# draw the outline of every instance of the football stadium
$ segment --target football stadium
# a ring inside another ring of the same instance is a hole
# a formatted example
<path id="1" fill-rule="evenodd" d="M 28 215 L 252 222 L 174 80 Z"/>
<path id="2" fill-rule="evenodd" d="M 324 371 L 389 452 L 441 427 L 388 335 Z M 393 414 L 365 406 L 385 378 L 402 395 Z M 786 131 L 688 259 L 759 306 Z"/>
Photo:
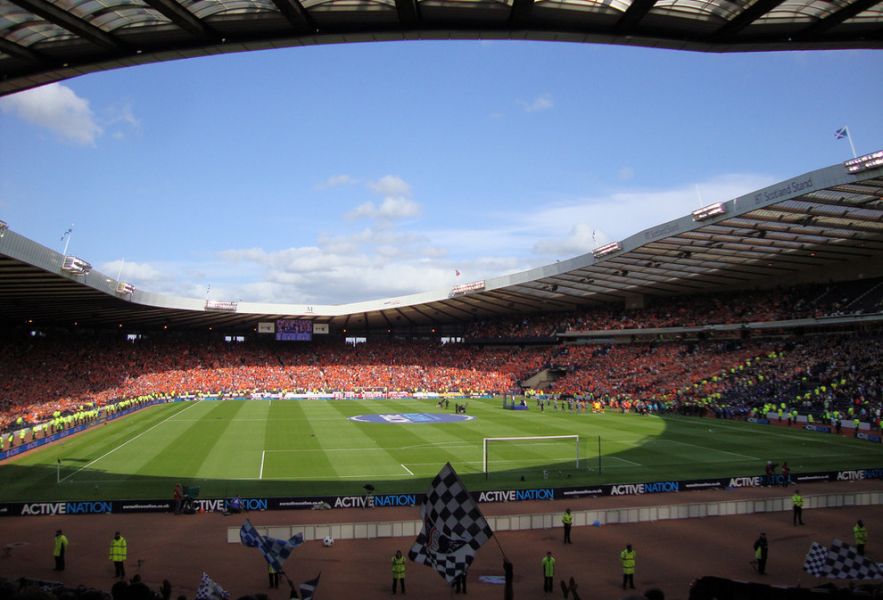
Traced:
<path id="1" fill-rule="evenodd" d="M 400 594 L 433 599 L 463 594 L 478 598 L 872 598 L 883 592 L 883 419 L 883 148 L 859 154 L 846 126 L 835 137 L 848 142 L 853 158 L 799 172 L 709 204 L 696 200 L 694 209 L 611 240 L 592 231 L 589 250 L 522 270 L 502 268 L 495 274 L 428 290 L 349 302 L 283 302 L 151 289 L 149 280 L 129 279 L 70 247 L 73 226 L 62 235 L 62 252 L 29 235 L 26 223 L 0 222 L 0 596 L 19 599 L 368 599 Z M 883 47 L 883 10 L 872 1 L 846 0 L 830 3 L 635 0 L 631 2 L 304 2 L 299 1 L 72 3 L 38 0 L 5 0 L 0 6 L 0 95 L 10 97 L 75 77 L 151 68 L 154 63 L 261 50 L 376 41 L 519 40 L 621 45 L 716 53 L 876 49 Z M 553 102 L 543 97 L 523 112 L 545 111 Z M 28 194 L 16 184 L 2 188 L 3 195 Z"/>

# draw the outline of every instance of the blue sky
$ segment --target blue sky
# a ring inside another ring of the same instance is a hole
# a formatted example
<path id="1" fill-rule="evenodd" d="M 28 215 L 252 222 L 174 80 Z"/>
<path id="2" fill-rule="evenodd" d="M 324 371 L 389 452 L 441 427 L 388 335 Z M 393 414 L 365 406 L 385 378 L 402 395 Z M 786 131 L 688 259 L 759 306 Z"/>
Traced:
<path id="1" fill-rule="evenodd" d="M 221 300 L 333 304 L 426 291 L 553 263 L 718 201 L 852 157 L 847 140 L 834 140 L 834 131 L 848 124 L 859 155 L 883 148 L 883 53 L 868 51 L 768 53 L 714 55 L 639 48 L 541 42 L 407 42 L 335 45 L 236 54 L 158 64 L 94 74 L 0 99 L 0 217 L 19 233 L 61 251 L 63 232 L 74 224 L 69 252 L 145 290 Z"/>

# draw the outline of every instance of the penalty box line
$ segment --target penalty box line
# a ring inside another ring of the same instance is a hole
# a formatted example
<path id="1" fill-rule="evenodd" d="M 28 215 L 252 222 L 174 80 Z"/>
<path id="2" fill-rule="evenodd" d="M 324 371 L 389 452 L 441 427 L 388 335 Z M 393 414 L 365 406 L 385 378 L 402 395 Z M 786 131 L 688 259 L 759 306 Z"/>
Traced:
<path id="1" fill-rule="evenodd" d="M 194 404 L 182 410 L 171 415 L 165 419 L 139 434 L 129 439 L 101 456 L 97 458 L 65 477 L 59 480 L 58 483 L 61 483 L 72 477 L 111 454 L 130 443 L 134 441 L 175 417 L 191 409 L 203 400 L 197 400 Z"/>
<path id="2" fill-rule="evenodd" d="M 263 475 L 265 459 L 266 454 L 268 450 L 262 450 L 261 455 L 261 459 L 259 472 L 258 479 L 263 481 Z M 415 474 L 404 464 L 400 463 L 400 466 L 406 471 L 409 476 L 413 477 Z"/>

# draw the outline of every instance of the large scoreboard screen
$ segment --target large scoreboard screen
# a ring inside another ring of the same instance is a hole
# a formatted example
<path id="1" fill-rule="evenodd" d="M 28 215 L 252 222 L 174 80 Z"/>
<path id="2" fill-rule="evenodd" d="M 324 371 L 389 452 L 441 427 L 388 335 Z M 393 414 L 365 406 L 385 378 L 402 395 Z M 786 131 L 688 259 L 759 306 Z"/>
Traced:
<path id="1" fill-rule="evenodd" d="M 313 330 L 313 324 L 311 320 L 295 319 L 281 319 L 276 321 L 275 332 L 277 341 L 311 341 Z"/>

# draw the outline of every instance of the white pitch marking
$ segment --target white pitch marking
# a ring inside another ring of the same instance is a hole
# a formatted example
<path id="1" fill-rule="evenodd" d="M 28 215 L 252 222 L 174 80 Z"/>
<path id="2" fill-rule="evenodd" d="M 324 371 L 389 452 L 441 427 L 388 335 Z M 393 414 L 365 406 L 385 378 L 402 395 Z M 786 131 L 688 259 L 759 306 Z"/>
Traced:
<path id="1" fill-rule="evenodd" d="M 262 479 L 264 464 L 265 455 L 266 451 L 264 451 L 266 450 L 262 451 L 260 468 L 259 473 L 259 479 Z"/>
<path id="2" fill-rule="evenodd" d="M 174 417 L 183 413 L 189 410 L 202 401 L 198 399 L 193 405 L 167 417 L 167 418 L 141 433 L 129 439 L 103 455 L 95 459 L 69 475 L 61 479 L 59 483 L 64 481 L 82 471 L 133 441 L 137 439 L 156 428 L 168 421 Z"/>
<path id="3" fill-rule="evenodd" d="M 403 464 L 400 464 L 400 465 L 409 475 L 414 476 L 414 473 Z"/>

